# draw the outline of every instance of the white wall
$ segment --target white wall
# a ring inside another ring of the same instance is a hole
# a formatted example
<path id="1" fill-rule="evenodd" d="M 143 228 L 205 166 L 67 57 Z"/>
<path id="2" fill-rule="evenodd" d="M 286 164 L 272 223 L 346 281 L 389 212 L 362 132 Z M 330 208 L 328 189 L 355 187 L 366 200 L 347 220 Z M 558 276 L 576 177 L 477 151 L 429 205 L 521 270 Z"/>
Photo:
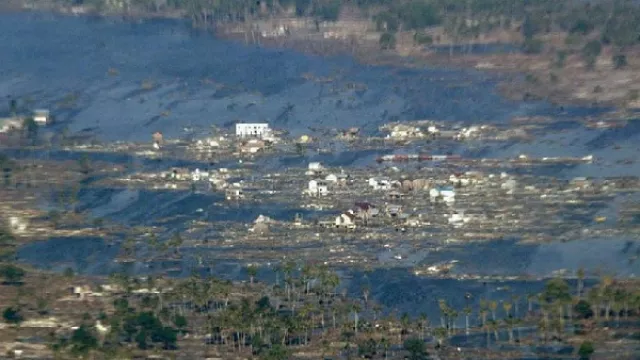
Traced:
<path id="1" fill-rule="evenodd" d="M 262 137 L 266 133 L 270 131 L 269 124 L 265 123 L 237 123 L 236 126 L 236 136 L 241 137 L 251 137 L 249 136 Z"/>

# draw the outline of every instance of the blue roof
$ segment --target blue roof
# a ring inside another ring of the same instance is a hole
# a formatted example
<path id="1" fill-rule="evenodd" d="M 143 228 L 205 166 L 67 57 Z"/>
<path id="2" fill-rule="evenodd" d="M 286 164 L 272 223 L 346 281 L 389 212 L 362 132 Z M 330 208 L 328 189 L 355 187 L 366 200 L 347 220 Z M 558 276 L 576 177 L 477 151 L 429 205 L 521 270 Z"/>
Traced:
<path id="1" fill-rule="evenodd" d="M 440 186 L 435 188 L 438 190 L 441 191 L 455 191 L 454 187 L 452 186 Z"/>

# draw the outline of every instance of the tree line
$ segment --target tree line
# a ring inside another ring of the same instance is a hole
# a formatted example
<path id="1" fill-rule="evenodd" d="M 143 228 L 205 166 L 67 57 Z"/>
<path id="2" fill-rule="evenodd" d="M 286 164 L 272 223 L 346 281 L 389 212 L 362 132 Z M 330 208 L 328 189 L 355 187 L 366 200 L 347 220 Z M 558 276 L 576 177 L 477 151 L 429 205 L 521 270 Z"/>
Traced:
<path id="1" fill-rule="evenodd" d="M 637 2 L 626 0 L 599 1 L 509 0 L 356 0 L 348 2 L 337 0 L 54 0 L 66 5 L 84 5 L 100 11 L 141 11 L 149 13 L 159 13 L 167 11 L 180 11 L 197 25 L 204 26 L 227 22 L 245 22 L 279 16 L 311 17 L 319 21 L 336 21 L 346 6 L 360 11 L 363 16 L 375 23 L 376 28 L 384 33 L 381 42 L 382 48 L 392 48 L 395 44 L 395 33 L 399 31 L 414 31 L 416 44 L 428 44 L 439 41 L 425 34 L 424 30 L 433 26 L 441 26 L 450 42 L 466 44 L 494 30 L 519 31 L 524 39 L 523 50 L 530 53 L 541 52 L 545 45 L 540 37 L 553 32 L 567 33 L 566 44 L 569 49 L 578 47 L 588 65 L 592 65 L 602 46 L 614 46 L 620 55 L 628 48 L 640 43 L 640 7 Z M 618 67 L 626 66 L 626 59 L 619 55 L 615 60 Z"/>
<path id="2" fill-rule="evenodd" d="M 232 282 L 207 274 L 194 273 L 188 279 L 172 279 L 157 277 L 137 278 L 121 273 L 113 274 L 108 281 L 116 291 L 110 302 L 82 316 L 80 325 L 73 332 L 56 334 L 49 341 L 50 348 L 60 357 L 118 358 L 146 352 L 201 351 L 211 350 L 216 353 L 270 360 L 287 359 L 298 351 L 322 351 L 324 356 L 338 355 L 349 358 L 390 359 L 396 358 L 425 359 L 429 352 L 446 352 L 450 348 L 447 341 L 458 334 L 485 333 L 488 346 L 493 343 L 515 343 L 529 341 L 534 343 L 563 342 L 578 335 L 586 335 L 598 328 L 608 327 L 614 329 L 624 322 L 640 317 L 640 293 L 637 287 L 604 275 L 594 286 L 585 286 L 585 272 L 577 271 L 575 286 L 560 278 L 548 279 L 542 292 L 525 295 L 514 293 L 500 300 L 488 298 L 473 299 L 470 294 L 465 295 L 464 307 L 455 307 L 449 299 L 438 300 L 439 318 L 433 319 L 425 314 L 414 316 L 385 311 L 382 306 L 370 299 L 371 285 L 365 282 L 358 294 L 348 294 L 341 288 L 338 274 L 325 265 L 287 261 L 273 269 L 277 279 L 274 284 L 265 284 L 254 281 L 259 269 L 253 266 L 245 267 L 246 283 Z M 18 325 L 31 316 L 26 305 L 18 300 L 2 310 L 5 323 Z M 0 276 L 4 278 L 3 286 L 25 287 L 29 283 L 21 281 L 27 272 L 13 265 L 0 267 Z M 598 345 L 586 340 L 577 350 L 581 358 L 588 358 Z M 521 337 L 519 329 L 537 327 L 537 334 Z M 37 306 L 40 314 L 48 314 L 47 301 Z M 435 347 L 428 346 L 430 338 L 435 342 Z M 330 345 L 341 343 L 339 350 Z M 74 274 L 64 274 L 71 280 Z"/>

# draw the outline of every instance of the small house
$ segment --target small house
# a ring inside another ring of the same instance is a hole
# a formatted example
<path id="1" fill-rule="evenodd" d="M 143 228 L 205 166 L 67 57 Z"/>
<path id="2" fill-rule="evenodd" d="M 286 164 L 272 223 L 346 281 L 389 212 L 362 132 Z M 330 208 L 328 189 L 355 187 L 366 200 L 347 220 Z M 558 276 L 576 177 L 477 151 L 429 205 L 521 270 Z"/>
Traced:
<path id="1" fill-rule="evenodd" d="M 271 130 L 268 123 L 237 123 L 236 126 L 236 136 L 240 138 L 253 137 L 262 138 L 266 135 L 270 134 Z"/>
<path id="2" fill-rule="evenodd" d="M 183 180 L 187 180 L 190 176 L 188 169 L 180 168 L 173 168 L 169 174 L 169 178 L 173 180 L 179 180 L 177 181 Z"/>
<path id="3" fill-rule="evenodd" d="M 245 153 L 254 154 L 259 152 L 265 148 L 265 142 L 261 140 L 257 139 L 250 139 L 242 145 L 241 150 L 242 153 Z"/>
<path id="4" fill-rule="evenodd" d="M 310 171 L 317 172 L 322 172 L 324 169 L 323 165 L 319 162 L 311 162 L 310 164 L 309 162 L 308 168 Z"/>
<path id="5" fill-rule="evenodd" d="M 335 174 L 330 174 L 325 177 L 325 181 L 329 182 L 330 183 L 337 184 L 338 182 L 338 176 Z"/>
<path id="6" fill-rule="evenodd" d="M 194 181 L 200 181 L 204 179 L 209 178 L 209 174 L 208 172 L 200 171 L 200 169 L 196 168 L 191 174 L 193 182 Z"/>
<path id="7" fill-rule="evenodd" d="M 13 233 L 21 233 L 25 232 L 28 226 L 28 222 L 16 216 L 12 216 L 10 217 L 9 218 L 9 226 Z"/>
<path id="8" fill-rule="evenodd" d="M 244 198 L 244 194 L 242 188 L 236 187 L 230 187 L 225 190 L 225 198 L 228 200 L 238 199 L 242 199 Z"/>
<path id="9" fill-rule="evenodd" d="M 336 173 L 337 183 L 338 185 L 343 186 L 354 183 L 353 182 L 353 181 L 350 176 L 350 175 L 343 171 L 337 174 Z"/>
<path id="10" fill-rule="evenodd" d="M 343 213 L 336 217 L 335 221 L 335 225 L 337 228 L 341 228 L 354 229 L 356 225 L 355 224 L 355 220 L 356 216 L 354 212 L 352 210 L 348 210 L 350 211 Z"/>
<path id="11" fill-rule="evenodd" d="M 464 212 L 458 211 L 454 211 L 453 213 L 449 215 L 448 219 L 448 223 L 455 226 L 459 226 L 469 221 L 469 217 L 465 216 Z"/>
<path id="12" fill-rule="evenodd" d="M 392 200 L 398 200 L 402 199 L 405 195 L 402 193 L 398 191 L 392 191 L 387 194 L 387 197 Z"/>
<path id="13" fill-rule="evenodd" d="M 371 218 L 379 215 L 379 209 L 374 205 L 368 202 L 355 202 L 355 213 L 357 217 L 365 221 Z"/>
<path id="14" fill-rule="evenodd" d="M 308 193 L 312 196 L 324 196 L 328 195 L 329 191 L 328 183 L 326 181 L 322 180 L 310 180 L 308 184 Z"/>
<path id="15" fill-rule="evenodd" d="M 40 110 L 35 110 L 33 114 L 33 119 L 36 124 L 43 126 L 51 123 L 51 117 L 50 112 L 49 110 L 39 109 Z"/>
<path id="16" fill-rule="evenodd" d="M 588 178 L 584 177 L 575 177 L 577 178 L 573 178 L 570 182 L 570 185 L 575 188 L 583 190 L 588 188 L 591 187 L 592 183 L 591 182 Z"/>
<path id="17" fill-rule="evenodd" d="M 91 296 L 100 296 L 103 294 L 99 293 L 94 293 L 90 286 L 86 285 L 83 285 L 79 286 L 74 286 L 70 288 L 71 295 L 76 298 L 80 300 L 84 300 Z"/>
<path id="18" fill-rule="evenodd" d="M 23 120 L 17 117 L 9 117 L 11 118 L 6 118 L 0 119 L 0 133 L 9 133 L 9 132 L 21 130 L 23 127 Z"/>
<path id="19" fill-rule="evenodd" d="M 402 191 L 407 192 L 409 192 L 413 190 L 413 181 L 406 179 L 402 181 L 401 185 Z"/>
<path id="20" fill-rule="evenodd" d="M 163 135 L 161 132 L 157 131 L 152 134 L 152 139 L 153 143 L 159 145 L 157 146 L 161 146 L 163 143 Z"/>
<path id="21" fill-rule="evenodd" d="M 388 204 L 386 207 L 386 212 L 388 216 L 393 217 L 398 217 L 402 212 L 402 206 L 400 205 L 392 204 Z"/>
<path id="22" fill-rule="evenodd" d="M 412 182 L 412 189 L 415 191 L 427 190 L 428 185 L 428 181 L 425 179 L 421 178 L 419 179 L 414 179 Z"/>
<path id="23" fill-rule="evenodd" d="M 509 179 L 500 185 L 503 190 L 506 190 L 508 194 L 513 194 L 517 186 L 517 184 L 516 180 L 512 179 Z"/>
<path id="24" fill-rule="evenodd" d="M 429 193 L 431 201 L 434 201 L 441 198 L 447 203 L 453 203 L 455 200 L 455 196 L 456 192 L 453 186 L 440 186 L 431 189 Z"/>
<path id="25" fill-rule="evenodd" d="M 369 185 L 375 190 L 390 190 L 392 187 L 392 182 L 391 180 L 387 178 L 377 177 L 373 177 L 368 180 Z"/>
<path id="26" fill-rule="evenodd" d="M 393 127 L 389 136 L 392 138 L 400 138 L 415 137 L 419 137 L 423 136 L 419 128 L 403 124 L 400 124 Z"/>
<path id="27" fill-rule="evenodd" d="M 469 179 L 468 179 L 461 173 L 453 173 L 455 174 L 451 174 L 449 178 L 449 182 L 455 186 L 467 186 L 469 183 Z"/>

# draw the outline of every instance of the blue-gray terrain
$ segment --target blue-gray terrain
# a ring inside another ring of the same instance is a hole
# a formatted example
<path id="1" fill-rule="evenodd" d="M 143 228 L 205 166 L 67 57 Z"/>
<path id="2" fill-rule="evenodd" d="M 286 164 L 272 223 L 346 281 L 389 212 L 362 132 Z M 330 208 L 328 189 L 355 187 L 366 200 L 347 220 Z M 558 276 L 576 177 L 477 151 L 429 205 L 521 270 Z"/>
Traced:
<path id="1" fill-rule="evenodd" d="M 356 126 L 371 134 L 383 123 L 396 120 L 430 119 L 471 123 L 504 122 L 516 116 L 547 115 L 561 120 L 594 114 L 605 109 L 557 107 L 544 102 L 515 102 L 501 97 L 496 90 L 496 74 L 439 68 L 411 69 L 362 65 L 347 57 L 314 57 L 287 50 L 268 49 L 221 40 L 176 21 L 125 22 L 115 19 L 72 17 L 38 13 L 0 14 L 0 97 L 7 100 L 0 108 L 7 113 L 9 97 L 26 101 L 31 107 L 52 109 L 60 123 L 55 130 L 67 127 L 72 132 L 90 133 L 105 141 L 149 141 L 152 132 L 160 130 L 170 139 L 196 133 L 207 135 L 210 126 L 230 127 L 235 121 L 269 121 L 275 128 L 288 130 L 295 135 L 310 132 L 309 128 L 344 128 Z M 556 269 L 574 270 L 581 266 L 609 269 L 628 277 L 639 273 L 638 262 L 630 265 L 621 251 L 629 239 L 593 239 L 588 242 L 519 246 L 506 242 L 473 246 L 452 256 L 462 260 L 461 269 L 489 274 L 519 275 L 523 274 L 544 275 Z M 595 164 L 553 169 L 558 177 L 639 175 L 638 164 L 622 164 L 619 160 L 637 157 L 640 122 L 632 122 L 627 128 L 616 130 L 591 130 L 576 126 L 560 127 L 531 143 L 509 143 L 466 152 L 468 156 L 506 158 L 525 153 L 531 156 L 595 156 Z M 178 214 L 191 218 L 199 216 L 195 210 L 222 200 L 192 194 L 110 190 L 81 193 L 81 204 L 95 213 L 126 224 L 149 223 L 156 217 Z M 402 268 L 388 271 L 379 270 L 367 276 L 379 278 L 371 292 L 387 305 L 413 311 L 426 307 L 415 305 L 419 298 L 437 299 L 440 292 L 451 291 L 450 297 L 462 300 L 465 291 L 478 293 L 499 291 L 499 285 L 418 279 Z M 23 261 L 58 270 L 70 265 L 85 273 L 104 274 L 116 268 L 112 261 L 118 250 L 99 239 L 75 240 L 54 239 L 24 247 L 19 255 Z M 232 221 L 252 221 L 262 209 L 218 209 L 214 215 Z M 345 165 L 356 164 L 371 165 L 374 155 L 364 152 L 334 155 Z M 269 166 L 303 166 L 305 161 L 288 163 L 280 158 L 264 162 Z M 298 209 L 270 209 L 278 216 L 289 218 Z M 345 283 L 358 292 L 361 275 L 356 273 L 353 281 Z M 240 266 L 223 270 L 232 276 L 241 276 Z M 442 255 L 425 255 L 424 259 L 436 261 L 447 259 Z M 331 82 L 313 81 L 306 73 L 318 78 L 333 78 Z M 615 213 L 615 203 L 602 213 Z M 153 271 L 138 264 L 135 271 Z M 530 286 L 517 282 L 516 287 Z M 461 146 L 457 152 L 468 151 Z"/>

